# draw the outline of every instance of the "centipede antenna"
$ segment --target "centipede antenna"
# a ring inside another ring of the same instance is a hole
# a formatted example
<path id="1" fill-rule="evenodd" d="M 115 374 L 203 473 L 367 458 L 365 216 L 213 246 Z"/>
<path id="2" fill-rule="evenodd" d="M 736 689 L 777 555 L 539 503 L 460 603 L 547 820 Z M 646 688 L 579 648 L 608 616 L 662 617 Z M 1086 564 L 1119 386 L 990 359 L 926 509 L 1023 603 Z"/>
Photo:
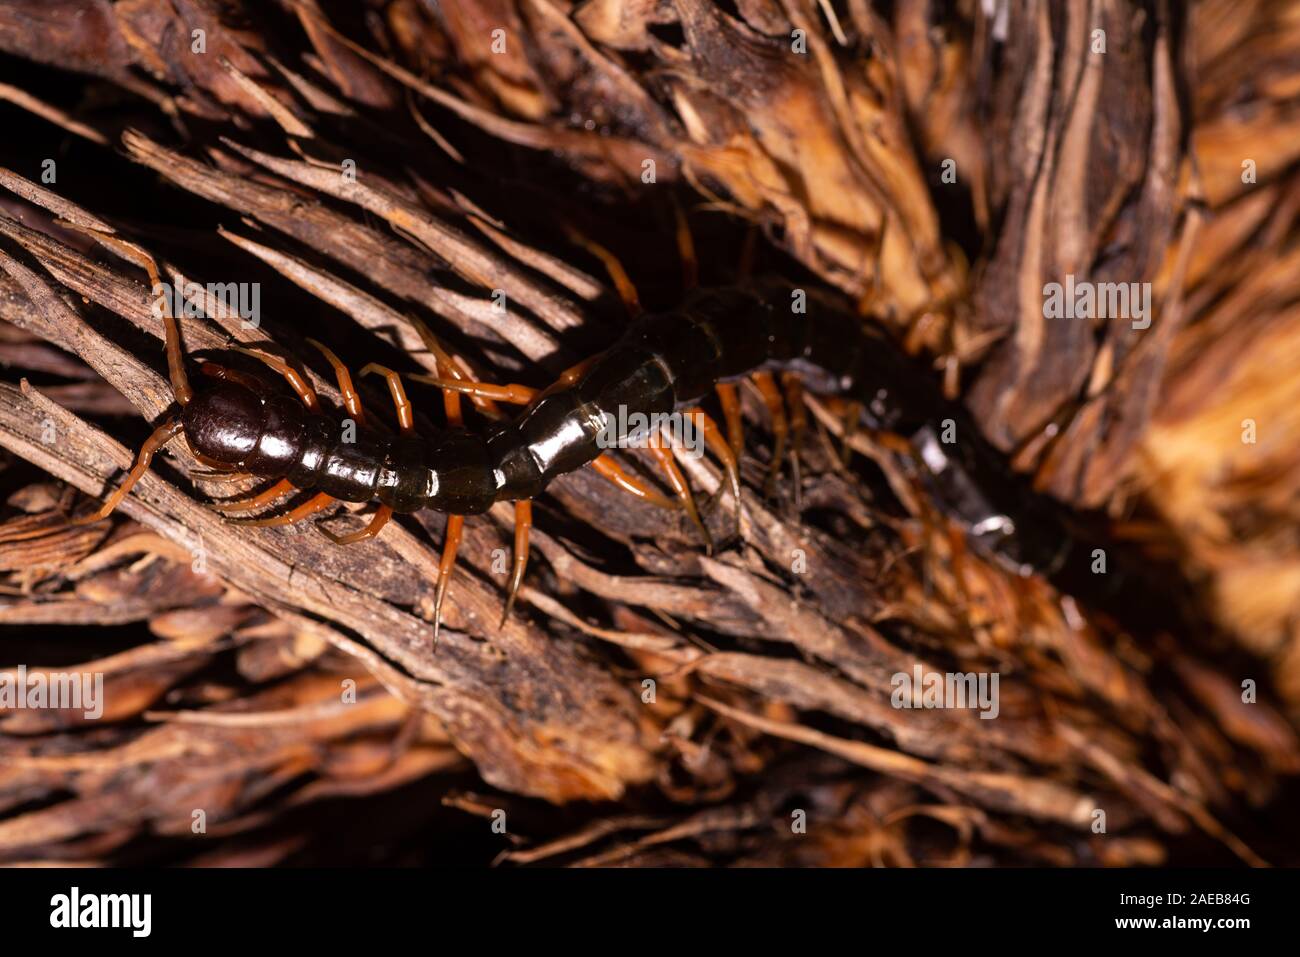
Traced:
<path id="1" fill-rule="evenodd" d="M 150 293 L 161 307 L 165 336 L 165 345 L 170 383 L 175 400 L 182 406 L 187 406 L 193 395 L 184 365 L 184 356 L 178 321 L 174 314 L 155 259 L 139 245 L 94 228 L 64 219 L 59 219 L 60 224 L 88 235 L 105 248 L 144 269 L 149 276 Z"/>
<path id="2" fill-rule="evenodd" d="M 519 588 L 523 579 L 529 558 L 529 534 L 532 523 L 531 500 L 524 499 L 515 502 L 515 535 L 513 568 L 507 591 L 507 595 L 502 617 L 498 627 L 504 627 L 513 609 Z"/>

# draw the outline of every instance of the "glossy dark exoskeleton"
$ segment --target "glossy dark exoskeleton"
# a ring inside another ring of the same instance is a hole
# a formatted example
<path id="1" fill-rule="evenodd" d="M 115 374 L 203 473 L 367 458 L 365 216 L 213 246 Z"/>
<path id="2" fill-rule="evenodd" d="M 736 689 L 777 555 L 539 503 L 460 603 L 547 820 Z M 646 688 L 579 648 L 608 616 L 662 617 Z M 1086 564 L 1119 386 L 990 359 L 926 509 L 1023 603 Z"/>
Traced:
<path id="1" fill-rule="evenodd" d="M 925 480 L 946 512 L 965 526 L 972 544 L 1022 573 L 1068 573 L 1087 586 L 1079 571 L 1088 554 L 1067 530 L 1062 509 L 1031 493 L 980 437 L 959 406 L 944 401 L 929 378 L 884 338 L 866 333 L 858 316 L 811 301 L 807 313 L 793 309 L 790 285 L 760 284 L 697 290 L 676 311 L 640 317 L 571 384 L 548 390 L 518 417 L 480 435 L 458 428 L 430 438 L 360 434 L 345 442 L 336 421 L 284 396 L 266 397 L 240 381 L 222 381 L 197 393 L 183 412 L 183 430 L 194 452 L 217 466 L 276 478 L 350 502 L 377 501 L 398 513 L 430 509 L 456 514 L 482 514 L 496 502 L 533 499 L 556 477 L 587 465 L 604 452 L 599 440 L 606 422 L 624 422 L 618 410 L 648 415 L 693 406 L 715 386 L 770 367 L 799 371 L 812 391 L 859 400 L 870 426 L 905 436 L 916 451 Z M 954 423 L 961 441 L 946 444 L 937 437 L 946 421 Z"/>

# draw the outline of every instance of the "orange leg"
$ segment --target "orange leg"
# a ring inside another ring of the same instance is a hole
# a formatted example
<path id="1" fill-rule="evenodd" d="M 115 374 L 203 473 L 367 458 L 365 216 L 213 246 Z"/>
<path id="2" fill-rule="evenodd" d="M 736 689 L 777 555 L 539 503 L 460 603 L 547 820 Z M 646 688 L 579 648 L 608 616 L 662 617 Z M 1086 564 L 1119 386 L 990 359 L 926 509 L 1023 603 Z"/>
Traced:
<path id="1" fill-rule="evenodd" d="M 794 486 L 794 500 L 796 513 L 801 511 L 802 501 L 801 476 L 801 453 L 803 440 L 807 425 L 807 417 L 803 399 L 803 382 L 796 373 L 784 372 L 781 378 L 789 417 L 791 444 L 791 467 Z"/>
<path id="2" fill-rule="evenodd" d="M 386 505 L 380 505 L 374 514 L 370 523 L 365 527 L 357 531 L 340 536 L 334 534 L 318 525 L 319 530 L 336 544 L 341 545 L 348 545 L 375 537 L 390 520 L 394 511 Z"/>
<path id="3" fill-rule="evenodd" d="M 237 345 L 230 347 L 235 351 L 253 356 L 283 376 L 289 385 L 307 407 L 314 412 L 320 410 L 319 400 L 314 390 L 305 377 L 285 361 L 277 356 Z"/>
<path id="4" fill-rule="evenodd" d="M 396 410 L 400 429 L 403 434 L 408 434 L 414 431 L 413 409 L 407 397 L 399 375 L 391 369 L 375 363 L 369 363 L 360 372 L 362 376 L 373 373 L 383 375 L 387 382 Z"/>
<path id="5" fill-rule="evenodd" d="M 700 429 L 708 446 L 723 464 L 735 504 L 736 534 L 739 539 L 741 532 L 741 490 L 738 463 L 730 445 L 723 436 L 717 423 L 700 408 L 696 407 L 689 410 L 686 414 L 692 416 Z"/>
<path id="6" fill-rule="evenodd" d="M 671 449 L 656 445 L 651 445 L 647 449 L 656 459 L 665 472 L 671 487 L 691 521 L 701 533 L 708 553 L 712 555 L 713 543 L 711 535 L 701 519 L 689 486 L 674 460 Z"/>
<path id="7" fill-rule="evenodd" d="M 434 604 L 434 645 L 436 649 L 440 630 L 442 606 L 454 567 L 458 549 L 462 539 L 465 517 L 462 515 L 448 514 L 443 548 L 439 565 Z"/>
<path id="8" fill-rule="evenodd" d="M 500 385 L 459 379 L 436 377 L 423 374 L 412 374 L 411 379 L 431 384 L 447 392 L 454 392 L 477 398 L 512 404 L 527 404 L 537 397 L 538 390 L 520 384 Z"/>
<path id="9" fill-rule="evenodd" d="M 602 357 L 603 353 L 599 353 L 586 359 L 563 371 L 553 384 L 540 392 L 535 398 L 540 398 L 546 395 L 569 388 L 578 383 L 590 368 Z"/>
<path id="10" fill-rule="evenodd" d="M 442 378 L 460 380 L 474 380 L 474 375 L 467 363 L 447 350 L 424 322 L 412 317 L 412 321 L 427 350 L 436 357 L 439 374 Z M 471 400 L 484 414 L 494 418 L 499 417 L 500 413 L 492 400 L 471 396 Z"/>
<path id="11" fill-rule="evenodd" d="M 732 383 L 719 383 L 715 387 L 722 409 L 727 428 L 728 439 L 734 456 L 739 459 L 743 452 L 743 426 L 740 400 L 736 386 Z"/>
<path id="12" fill-rule="evenodd" d="M 627 472 L 608 454 L 603 454 L 589 464 L 600 475 L 631 494 L 651 504 L 664 508 L 675 509 L 676 503 L 662 495 L 651 486 Z"/>
<path id="13" fill-rule="evenodd" d="M 228 514 L 253 510 L 271 503 L 282 496 L 294 490 L 294 486 L 286 479 L 281 479 L 269 488 L 260 493 L 248 498 L 221 501 L 214 503 L 213 507 L 222 512 Z"/>
<path id="14" fill-rule="evenodd" d="M 312 338 L 307 338 L 306 341 L 321 352 L 334 371 L 338 387 L 346 409 L 353 420 L 360 426 L 365 427 L 365 415 L 360 396 L 355 388 L 349 372 L 340 359 L 327 346 Z"/>
<path id="15" fill-rule="evenodd" d="M 698 284 L 698 262 L 696 251 L 687 216 L 675 197 L 673 203 L 675 218 L 675 237 L 683 272 L 683 285 L 686 290 L 694 289 Z"/>
<path id="16" fill-rule="evenodd" d="M 261 395 L 266 389 L 265 383 L 254 376 L 214 363 L 205 361 L 200 363 L 199 368 L 200 373 L 219 380 L 238 383 Z"/>
<path id="17" fill-rule="evenodd" d="M 571 226 L 566 226 L 566 231 L 571 241 L 585 249 L 601 262 L 614 285 L 618 294 L 628 311 L 631 317 L 635 318 L 641 311 L 639 295 L 625 268 L 614 254 L 603 246 L 584 236 Z"/>
<path id="18" fill-rule="evenodd" d="M 333 497 L 325 493 L 318 493 L 310 499 L 283 515 L 267 518 L 262 518 L 250 520 L 231 520 L 232 524 L 260 527 L 271 527 L 287 525 L 304 519 L 322 510 L 335 501 Z"/>
<path id="19" fill-rule="evenodd" d="M 191 470 L 190 477 L 210 483 L 226 484 L 254 478 L 253 473 L 210 470 Z"/>
<path id="20" fill-rule="evenodd" d="M 789 428 L 781 392 L 771 374 L 767 372 L 757 372 L 751 378 L 763 398 L 771 419 L 773 438 L 773 447 L 772 456 L 765 485 L 765 495 L 772 496 L 784 456 L 787 434 Z"/>
<path id="21" fill-rule="evenodd" d="M 524 577 L 529 555 L 529 534 L 532 524 L 531 501 L 526 499 L 515 502 L 515 529 L 514 556 L 512 573 L 507 590 L 507 598 L 499 627 L 504 627 L 514 606 L 518 590 Z"/>
<path id="22" fill-rule="evenodd" d="M 543 391 L 520 384 L 501 385 L 472 380 L 463 376 L 448 375 L 445 365 L 441 376 L 433 376 L 422 374 L 412 375 L 411 378 L 437 386 L 446 393 L 457 393 L 467 395 L 472 399 L 511 404 L 528 404 L 552 390 L 570 386 L 577 382 L 600 356 L 596 355 L 573 366 L 563 372 L 552 386 Z"/>
<path id="23" fill-rule="evenodd" d="M 434 607 L 434 649 L 439 638 L 443 604 L 453 571 L 457 554 L 463 535 L 464 515 L 448 514 L 443 547 L 440 559 L 436 584 Z M 461 393 L 453 390 L 443 390 L 444 406 L 448 425 L 454 428 L 464 425 L 461 405 Z M 439 366 L 445 369 L 450 366 L 452 360 L 439 358 Z"/>
<path id="24" fill-rule="evenodd" d="M 121 486 L 95 512 L 72 521 L 73 525 L 84 525 L 104 519 L 115 509 L 148 469 L 154 454 L 183 431 L 180 416 L 174 416 L 168 419 L 153 432 L 143 445 L 132 468 Z"/>
<path id="25" fill-rule="evenodd" d="M 562 372 L 557 381 L 557 385 L 570 386 L 578 382 L 590 368 L 605 353 L 598 353 L 578 363 Z"/>
<path id="26" fill-rule="evenodd" d="M 449 427 L 457 428 L 463 425 L 463 415 L 461 403 L 461 393 L 448 389 L 442 391 L 444 407 L 444 413 Z"/>

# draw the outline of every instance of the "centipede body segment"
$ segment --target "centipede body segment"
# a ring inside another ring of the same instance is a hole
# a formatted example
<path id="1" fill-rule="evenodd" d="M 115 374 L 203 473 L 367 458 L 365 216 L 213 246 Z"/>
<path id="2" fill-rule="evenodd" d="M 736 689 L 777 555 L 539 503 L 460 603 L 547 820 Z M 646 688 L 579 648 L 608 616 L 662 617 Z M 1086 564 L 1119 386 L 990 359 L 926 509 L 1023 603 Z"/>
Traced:
<path id="1" fill-rule="evenodd" d="M 449 427 L 435 436 L 418 435 L 399 373 L 372 363 L 361 371 L 385 377 L 401 428 L 394 436 L 362 429 L 350 435 L 324 410 L 308 381 L 285 359 L 243 348 L 285 379 L 297 399 L 271 392 L 255 377 L 206 362 L 197 385 L 188 383 L 175 319 L 164 311 L 169 370 L 179 411 L 156 429 L 124 483 L 87 521 L 106 517 L 142 475 L 155 451 L 181 434 L 197 458 L 218 470 L 277 480 L 269 490 L 224 506 L 231 515 L 270 505 L 294 491 L 312 491 L 309 499 L 281 515 L 231 519 L 261 526 L 290 524 L 311 517 L 337 501 L 378 504 L 368 526 L 347 536 L 327 535 L 340 545 L 376 537 L 393 515 L 432 509 L 449 515 L 435 598 L 435 641 L 465 516 L 482 514 L 498 502 L 515 502 L 516 550 L 504 600 L 507 617 L 525 573 L 532 502 L 560 475 L 594 464 L 599 474 L 644 501 L 682 508 L 711 550 L 713 541 L 670 450 L 651 446 L 673 499 L 625 471 L 608 454 L 613 422 L 616 444 L 626 439 L 628 417 L 686 412 L 702 420 L 707 444 L 724 465 L 740 528 L 740 485 L 736 458 L 741 444 L 740 407 L 735 385 L 748 377 L 767 408 L 774 441 L 764 490 L 770 495 L 787 453 L 799 485 L 799 450 L 807 420 L 801 403 L 804 390 L 849 399 L 871 428 L 904 436 L 950 514 L 965 524 L 971 537 L 1029 569 L 1063 565 L 1062 536 L 1050 535 L 1051 549 L 1044 552 L 1018 534 L 1015 520 L 989 492 L 1005 478 L 992 454 L 967 441 L 963 459 L 933 441 L 937 423 L 959 413 L 943 404 L 884 339 L 865 334 L 860 318 L 844 309 L 814 307 L 807 313 L 792 306 L 800 298 L 789 285 L 769 281 L 695 290 L 673 311 L 636 315 L 613 345 L 563 374 L 548 390 L 478 382 L 421 326 L 421 334 L 439 356 L 439 376 L 414 376 L 442 388 Z M 497 403 L 525 406 L 521 415 L 500 418 L 482 433 L 465 429 L 459 409 L 464 396 L 500 417 Z M 366 416 L 347 367 L 328 348 L 312 340 L 334 370 L 347 412 L 360 425 Z M 157 270 L 144 251 L 119 239 L 96 237 L 145 267 L 156 282 Z M 716 389 L 726 425 L 726 436 L 698 405 Z"/>

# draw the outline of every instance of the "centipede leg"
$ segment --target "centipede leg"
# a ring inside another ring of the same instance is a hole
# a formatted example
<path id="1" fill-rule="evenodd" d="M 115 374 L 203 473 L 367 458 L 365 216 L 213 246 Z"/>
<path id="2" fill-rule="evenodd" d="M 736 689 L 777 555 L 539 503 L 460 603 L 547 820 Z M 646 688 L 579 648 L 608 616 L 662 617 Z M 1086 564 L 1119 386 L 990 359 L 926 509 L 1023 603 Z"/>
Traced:
<path id="1" fill-rule="evenodd" d="M 740 479 L 737 459 L 729 443 L 723 436 L 717 423 L 700 408 L 696 407 L 687 411 L 687 415 L 696 418 L 708 446 L 723 464 L 735 505 L 735 529 L 737 538 L 741 538 L 741 512 L 742 504 Z"/>
<path id="2" fill-rule="evenodd" d="M 636 288 L 619 259 L 608 249 L 583 235 L 575 228 L 567 224 L 565 228 L 571 241 L 585 249 L 600 261 L 612 281 L 619 296 L 631 317 L 635 318 L 641 311 L 639 296 Z"/>
<path id="3" fill-rule="evenodd" d="M 265 384 L 256 377 L 232 368 L 208 361 L 204 361 L 199 364 L 199 370 L 201 374 L 223 381 L 236 383 L 242 385 L 259 394 L 265 392 Z"/>
<path id="4" fill-rule="evenodd" d="M 348 545 L 373 538 L 386 526 L 393 516 L 393 509 L 385 505 L 380 505 L 368 525 L 357 531 L 339 536 L 318 525 L 320 531 L 338 545 Z"/>
<path id="5" fill-rule="evenodd" d="M 464 515 L 448 514 L 442 554 L 440 558 L 434 604 L 434 647 L 436 647 L 440 631 L 443 604 L 454 567 L 459 546 L 463 535 Z"/>
<path id="6" fill-rule="evenodd" d="M 303 520 L 327 507 L 335 501 L 334 497 L 322 492 L 317 494 L 310 499 L 283 515 L 274 517 L 249 520 L 231 520 L 231 524 L 235 524 L 256 527 L 273 527 L 287 525 Z"/>
<path id="7" fill-rule="evenodd" d="M 453 571 L 458 550 L 463 536 L 464 515 L 448 514 L 435 591 L 433 647 L 436 651 L 440 630 L 443 604 Z M 447 424 L 453 428 L 463 426 L 463 415 L 461 405 L 461 393 L 448 389 L 442 391 Z M 439 356 L 439 366 L 450 372 L 455 372 L 450 355 L 445 358 Z"/>
<path id="8" fill-rule="evenodd" d="M 678 504 L 664 496 L 642 480 L 628 473 L 608 454 L 603 454 L 589 464 L 601 476 L 625 491 L 653 505 L 674 510 Z"/>
<path id="9" fill-rule="evenodd" d="M 363 367 L 360 374 L 364 376 L 372 373 L 381 375 L 385 378 L 396 409 L 400 429 L 403 434 L 408 434 L 414 431 L 413 408 L 407 397 L 399 374 L 388 368 L 375 363 L 371 363 Z"/>
<path id="10" fill-rule="evenodd" d="M 781 380 L 784 390 L 790 429 L 790 452 L 792 476 L 794 487 L 794 501 L 796 514 L 802 511 L 802 490 L 801 457 L 803 441 L 807 425 L 807 417 L 803 399 L 803 382 L 796 373 L 788 372 L 782 374 Z"/>
<path id="11" fill-rule="evenodd" d="M 651 445 L 648 450 L 657 460 L 666 473 L 670 486 L 690 519 L 700 533 L 705 544 L 707 553 L 711 555 L 713 551 L 713 541 L 710 533 L 700 516 L 693 495 L 689 486 L 674 460 L 671 449 L 656 445 Z"/>
<path id="12" fill-rule="evenodd" d="M 538 390 L 519 384 L 502 385 L 431 376 L 423 374 L 412 374 L 410 378 L 433 385 L 447 392 L 454 392 L 476 398 L 512 404 L 527 404 L 537 397 Z"/>
<path id="13" fill-rule="evenodd" d="M 444 394 L 455 393 L 466 395 L 473 400 L 525 405 L 534 401 L 544 393 L 534 388 L 519 384 L 500 385 L 447 374 L 446 367 L 440 377 L 421 374 L 411 375 L 412 379 L 434 385 L 443 390 Z M 552 388 L 574 385 L 582 376 L 600 356 L 596 355 L 563 371 Z"/>
<path id="14" fill-rule="evenodd" d="M 294 486 L 286 479 L 281 479 L 269 488 L 251 497 L 230 499 L 213 503 L 212 507 L 217 510 L 226 514 L 230 514 L 253 510 L 270 503 L 294 490 Z"/>
<path id="15" fill-rule="evenodd" d="M 765 496 L 771 497 L 775 490 L 775 485 L 781 469 L 789 426 L 787 419 L 782 395 L 772 375 L 767 372 L 757 372 L 751 378 L 761 395 L 771 418 L 773 438 L 772 456 L 764 488 Z"/>
<path id="16" fill-rule="evenodd" d="M 234 350 L 252 356 L 283 376 L 291 388 L 304 404 L 312 411 L 319 411 L 320 407 L 318 398 L 313 388 L 306 378 L 286 361 L 276 356 L 245 347 L 236 345 L 230 347 Z"/>
<path id="17" fill-rule="evenodd" d="M 215 470 L 193 470 L 189 473 L 191 478 L 214 484 L 228 484 L 250 479 L 255 477 L 252 473 L 235 471 L 235 472 Z"/>
<path id="18" fill-rule="evenodd" d="M 434 355 L 439 376 L 443 378 L 461 381 L 473 381 L 475 377 L 467 361 L 449 352 L 428 326 L 413 316 L 411 320 L 427 350 Z M 472 402 L 486 415 L 493 418 L 499 417 L 500 413 L 491 399 L 470 396 Z M 424 377 L 412 375 L 413 379 L 424 381 Z M 444 389 L 444 396 L 448 395 Z"/>
<path id="19" fill-rule="evenodd" d="M 556 384 L 566 386 L 571 386 L 578 382 L 582 377 L 605 353 L 598 353 L 562 371 Z"/>
<path id="20" fill-rule="evenodd" d="M 675 237 L 683 274 L 683 286 L 685 290 L 694 289 L 698 284 L 699 268 L 696 250 L 688 219 L 678 200 L 674 196 L 673 205 L 675 224 Z"/>
<path id="21" fill-rule="evenodd" d="M 312 337 L 305 340 L 321 353 L 334 371 L 339 391 L 346 409 L 354 421 L 363 428 L 366 424 L 364 410 L 360 396 L 355 388 L 349 371 L 332 350 Z"/>
<path id="22" fill-rule="evenodd" d="M 743 425 L 740 400 L 738 392 L 734 384 L 730 383 L 718 383 L 715 388 L 723 413 L 727 429 L 728 440 L 734 456 L 739 459 L 743 452 Z"/>
<path id="23" fill-rule="evenodd" d="M 529 535 L 532 523 L 531 500 L 526 499 L 515 502 L 515 527 L 514 556 L 512 573 L 507 589 L 507 597 L 499 627 L 504 627 L 514 606 L 519 588 L 523 579 L 529 558 Z"/>
<path id="24" fill-rule="evenodd" d="M 72 520 L 71 524 L 82 525 L 99 521 L 107 517 L 113 511 L 145 473 L 148 469 L 154 454 L 171 440 L 181 433 L 183 426 L 179 416 L 173 416 L 168 419 L 153 432 L 141 447 L 134 465 L 121 485 L 104 503 L 99 509 L 88 515 Z"/>

